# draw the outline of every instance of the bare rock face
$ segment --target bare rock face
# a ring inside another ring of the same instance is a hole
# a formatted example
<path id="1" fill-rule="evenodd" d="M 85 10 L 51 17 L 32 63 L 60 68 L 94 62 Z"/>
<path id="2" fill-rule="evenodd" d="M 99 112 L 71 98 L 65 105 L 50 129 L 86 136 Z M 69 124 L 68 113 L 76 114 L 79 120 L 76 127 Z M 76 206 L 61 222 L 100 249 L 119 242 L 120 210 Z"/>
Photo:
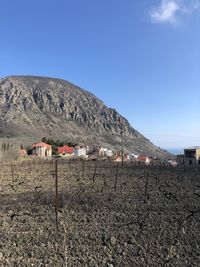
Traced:
<path id="1" fill-rule="evenodd" d="M 3 137 L 17 138 L 29 140 L 40 138 L 44 136 L 78 142 L 83 142 L 92 145 L 100 145 L 108 147 L 112 149 L 119 149 L 121 140 L 120 132 L 123 132 L 123 141 L 125 150 L 137 153 L 145 153 L 150 155 L 163 156 L 167 156 L 166 152 L 156 147 L 147 139 L 132 127 L 127 120 L 123 117 L 114 109 L 106 107 L 103 102 L 90 93 L 66 81 L 58 79 L 40 77 L 24 76 L 13 76 L 0 80 L 0 136 Z"/>

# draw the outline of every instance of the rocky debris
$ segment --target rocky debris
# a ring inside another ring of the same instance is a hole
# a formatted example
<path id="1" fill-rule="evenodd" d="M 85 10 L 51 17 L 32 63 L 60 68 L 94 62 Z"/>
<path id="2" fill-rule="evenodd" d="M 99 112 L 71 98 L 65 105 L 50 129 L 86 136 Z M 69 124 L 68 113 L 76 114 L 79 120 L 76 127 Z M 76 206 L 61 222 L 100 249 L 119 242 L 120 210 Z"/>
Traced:
<path id="1" fill-rule="evenodd" d="M 114 109 L 106 107 L 104 103 L 89 92 L 82 89 L 66 81 L 58 79 L 40 77 L 20 76 L 13 76 L 0 80 L 0 136 L 19 139 L 21 140 L 26 137 L 26 140 L 30 140 L 40 138 L 44 136 L 60 139 L 68 139 L 77 142 L 84 142 L 89 145 L 101 145 L 113 149 L 121 149 L 121 131 L 123 134 L 124 149 L 130 152 L 140 153 L 141 152 L 150 155 L 165 157 L 169 156 L 166 152 L 156 147 L 147 139 L 131 126 L 127 120 L 123 117 Z"/>

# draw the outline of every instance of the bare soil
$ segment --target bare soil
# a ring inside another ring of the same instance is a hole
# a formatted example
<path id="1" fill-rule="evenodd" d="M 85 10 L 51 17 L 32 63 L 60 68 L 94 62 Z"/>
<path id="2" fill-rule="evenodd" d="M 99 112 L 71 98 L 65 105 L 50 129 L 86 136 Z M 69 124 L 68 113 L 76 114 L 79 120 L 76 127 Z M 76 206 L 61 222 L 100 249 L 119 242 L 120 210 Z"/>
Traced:
<path id="1" fill-rule="evenodd" d="M 120 266 L 147 266 L 151 267 L 164 266 L 196 267 L 200 266 L 200 169 L 179 167 L 175 168 L 163 166 L 145 166 L 130 164 L 123 166 L 105 161 L 84 162 L 80 161 L 58 161 L 58 221 L 56 225 L 55 200 L 55 161 L 41 161 L 1 164 L 0 175 L 0 266 L 101 266 L 105 267 Z"/>

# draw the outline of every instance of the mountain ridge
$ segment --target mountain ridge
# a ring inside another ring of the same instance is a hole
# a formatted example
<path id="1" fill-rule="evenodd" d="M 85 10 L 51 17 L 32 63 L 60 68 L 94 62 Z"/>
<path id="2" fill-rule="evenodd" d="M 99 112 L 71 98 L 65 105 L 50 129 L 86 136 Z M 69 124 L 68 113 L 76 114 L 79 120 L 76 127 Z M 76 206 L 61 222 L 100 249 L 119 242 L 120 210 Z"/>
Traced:
<path id="1" fill-rule="evenodd" d="M 7 137 L 16 139 L 35 140 L 44 136 L 60 139 L 68 139 L 71 141 L 82 142 L 91 145 L 102 145 L 115 150 L 119 150 L 121 146 L 121 132 L 123 132 L 123 141 L 124 149 L 128 152 L 132 152 L 165 157 L 169 155 L 167 152 L 157 147 L 130 125 L 127 119 L 118 113 L 116 109 L 107 107 L 102 101 L 89 91 L 82 88 L 62 79 L 38 76 L 27 76 L 23 75 L 17 76 L 14 75 L 0 79 L 0 137 L 4 138 Z"/>

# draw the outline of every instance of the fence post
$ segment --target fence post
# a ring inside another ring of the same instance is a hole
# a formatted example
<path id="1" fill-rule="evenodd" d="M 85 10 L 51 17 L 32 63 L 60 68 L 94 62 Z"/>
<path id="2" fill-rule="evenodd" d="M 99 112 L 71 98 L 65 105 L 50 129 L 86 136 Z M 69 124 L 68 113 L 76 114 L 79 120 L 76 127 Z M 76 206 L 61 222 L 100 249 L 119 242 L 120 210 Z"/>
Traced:
<path id="1" fill-rule="evenodd" d="M 95 182 L 95 178 L 97 169 L 97 159 L 95 162 L 95 167 L 92 179 L 93 183 Z"/>
<path id="2" fill-rule="evenodd" d="M 56 158 L 55 163 L 55 209 L 56 221 L 56 225 L 58 231 L 58 163 Z"/>
<path id="3" fill-rule="evenodd" d="M 149 179 L 149 165 L 147 168 L 146 176 L 145 189 L 145 196 L 147 196 L 147 192 Z"/>
<path id="4" fill-rule="evenodd" d="M 85 171 L 85 162 L 83 158 L 82 160 L 82 177 L 84 177 Z"/>
<path id="5" fill-rule="evenodd" d="M 119 167 L 119 162 L 117 162 L 117 166 L 115 178 L 115 183 L 114 190 L 116 193 L 117 189 L 118 175 Z"/>
<path id="6" fill-rule="evenodd" d="M 106 186 L 107 182 L 106 183 L 107 178 L 108 168 L 108 160 L 107 158 L 105 162 L 106 164 L 105 169 L 104 182 L 104 188 Z"/>

